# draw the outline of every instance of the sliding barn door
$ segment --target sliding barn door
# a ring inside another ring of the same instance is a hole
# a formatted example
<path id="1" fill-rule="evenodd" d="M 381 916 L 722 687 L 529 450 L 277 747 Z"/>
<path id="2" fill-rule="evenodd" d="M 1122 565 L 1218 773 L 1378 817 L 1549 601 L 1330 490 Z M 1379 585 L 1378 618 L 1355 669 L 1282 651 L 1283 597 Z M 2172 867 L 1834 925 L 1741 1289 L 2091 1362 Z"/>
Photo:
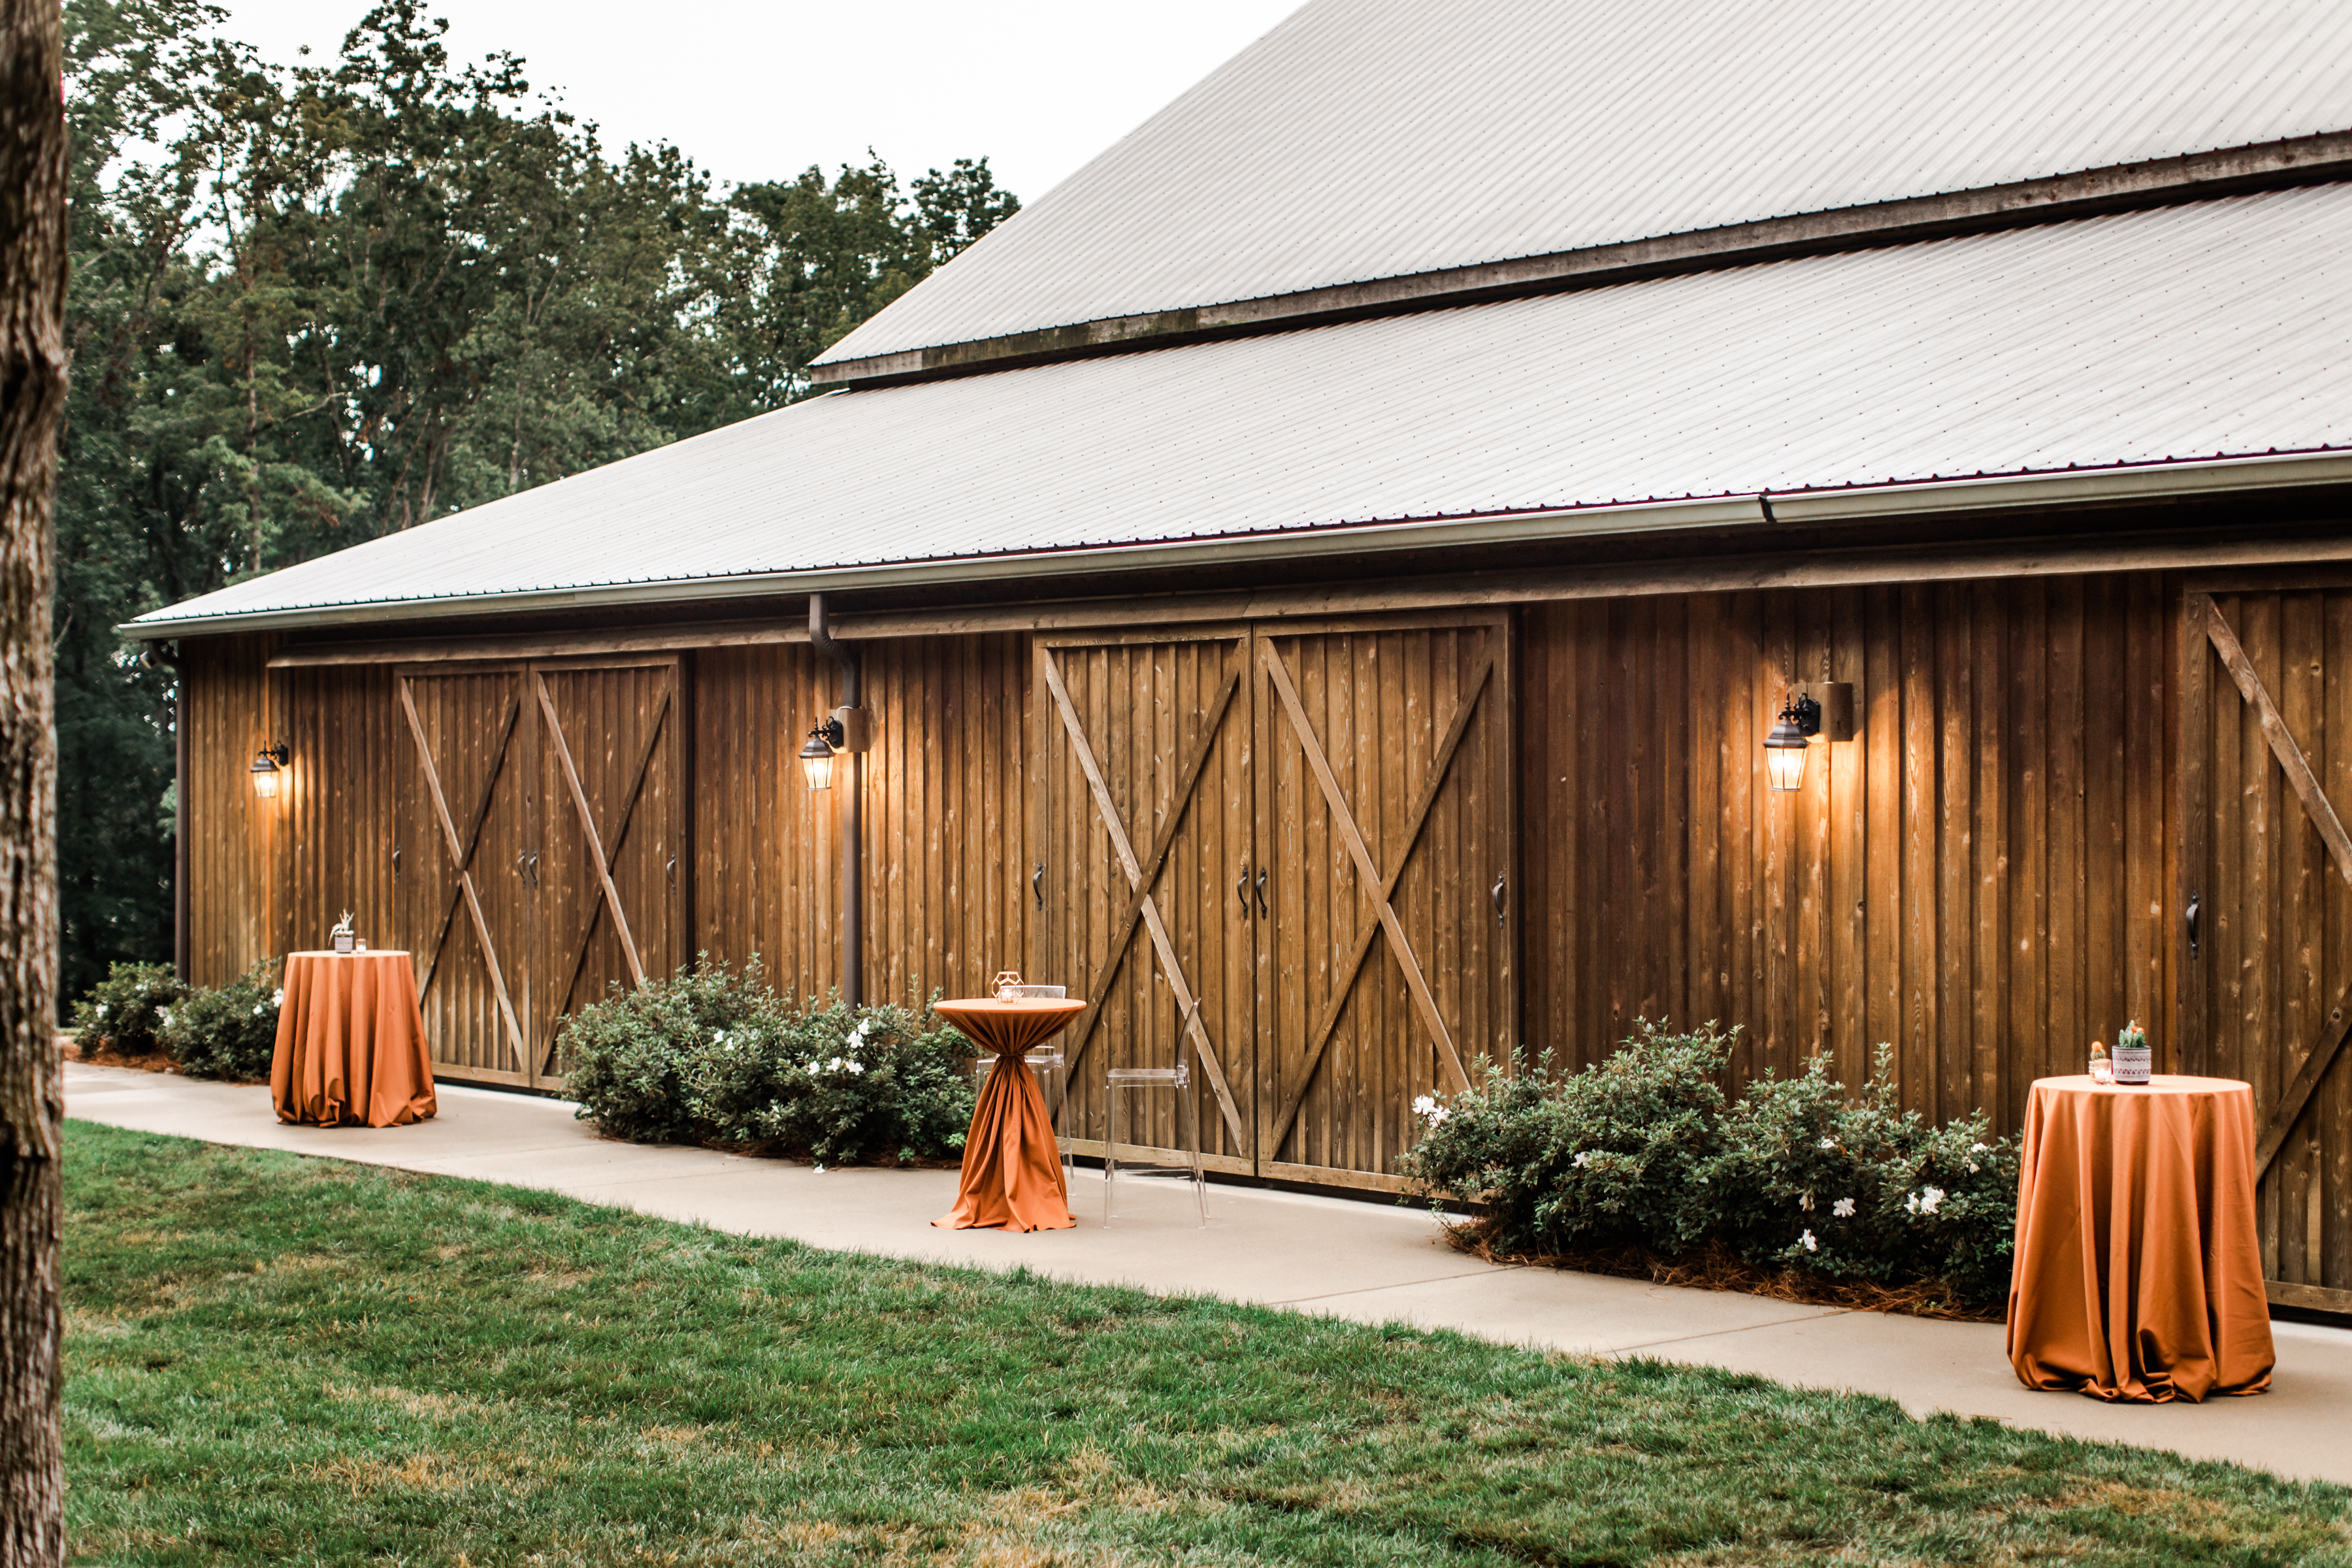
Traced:
<path id="1" fill-rule="evenodd" d="M 453 1079 L 525 1084 L 531 1082 L 531 960 L 535 933 L 529 869 L 537 831 L 530 755 L 536 730 L 524 668 L 412 667 L 394 675 L 396 702 L 410 746 L 399 785 L 394 834 L 395 941 L 412 952 L 436 1075 Z"/>
<path id="2" fill-rule="evenodd" d="M 2352 843 L 2345 825 L 2352 805 L 2352 589 L 2188 594 L 2185 649 L 2182 1065 L 2189 1070 L 2245 1079 L 2254 1087 L 2260 1172 L 2259 1211 L 2265 1268 L 2273 1302 L 2352 1311 L 2352 1054 L 2344 1047 L 2352 1021 Z"/>
<path id="3" fill-rule="evenodd" d="M 560 1053 L 562 1028 L 572 1011 L 651 976 L 667 976 L 687 959 L 685 879 L 691 872 L 686 851 L 680 662 L 674 655 L 633 661 L 535 663 L 527 672 L 531 723 L 536 726 L 538 832 L 530 882 L 539 928 L 531 985 L 530 1071 L 535 1084 L 559 1086 L 564 1068 Z"/>
<path id="4" fill-rule="evenodd" d="M 1098 1152 L 1105 1125 L 1102 1085 L 1107 1066 L 1173 1066 L 1181 1035 L 1190 1035 L 1200 1068 L 1192 1088 L 1207 1160 L 1221 1170 L 1253 1170 L 1255 931 L 1246 628 L 1038 642 L 1035 650 L 1042 798 L 1030 978 L 1066 985 L 1090 1006 L 1063 1037 L 1073 1098 L 1062 1124 L 1082 1152 Z M 1178 1142 L 1174 1096 L 1157 1092 L 1132 1095 L 1134 1141 L 1169 1150 Z"/>
<path id="5" fill-rule="evenodd" d="M 1267 879 L 1258 984 L 1260 1170 L 1269 1175 L 1392 1186 L 1398 1156 L 1413 1142 L 1412 1100 L 1466 1088 L 1486 1062 L 1509 1063 L 1516 1038 L 1508 621 L 1486 617 L 1320 626 L 1260 625 L 1251 642 L 1257 735 L 1256 837 Z"/>

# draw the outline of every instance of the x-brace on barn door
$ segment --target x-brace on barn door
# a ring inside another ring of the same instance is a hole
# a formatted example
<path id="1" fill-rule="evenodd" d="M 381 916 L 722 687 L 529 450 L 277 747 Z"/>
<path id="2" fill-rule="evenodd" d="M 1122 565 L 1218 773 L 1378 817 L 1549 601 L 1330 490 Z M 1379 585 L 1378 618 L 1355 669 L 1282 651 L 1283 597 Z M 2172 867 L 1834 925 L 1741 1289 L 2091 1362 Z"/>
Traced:
<path id="1" fill-rule="evenodd" d="M 1251 1153 L 1247 1093 L 1252 1035 L 1248 933 L 1228 919 L 1223 883 L 1249 862 L 1243 636 L 1210 633 L 1040 640 L 1035 654 L 1047 739 L 1046 859 L 1055 892 L 1040 899 L 1046 934 L 1045 968 L 1087 999 L 1087 1010 L 1063 1038 L 1073 1100 L 1065 1121 L 1085 1147 L 1101 1136 L 1105 1066 L 1172 1066 L 1186 1038 L 1200 1082 L 1185 1092 L 1213 1096 L 1215 1114 L 1201 1119 L 1213 1163 L 1247 1170 Z M 1170 1102 L 1137 1106 L 1147 1144 L 1172 1147 L 1176 1108 Z"/>
<path id="2" fill-rule="evenodd" d="M 2180 886 L 2183 1058 L 2189 1069 L 2246 1079 L 2255 1089 L 2260 1231 L 2272 1300 L 2289 1305 L 2352 1310 L 2352 1055 L 2344 1048 L 2352 1026 L 2352 843 L 2338 806 L 2352 803 L 2352 587 L 2304 584 L 2210 593 L 2192 588 L 2184 598 L 2183 847 Z"/>
<path id="3" fill-rule="evenodd" d="M 1098 1149 L 1102 1069 L 1108 1065 L 1169 1066 L 1186 1039 L 1200 1060 L 1209 1162 L 1227 1169 L 1370 1186 L 1393 1185 L 1395 1160 L 1412 1140 L 1412 1099 L 1466 1087 L 1481 1061 L 1508 1061 L 1514 1037 L 1507 617 L 1475 614 L 1142 630 L 1039 638 L 1036 648 L 1041 755 L 1033 973 L 1085 996 L 1089 1006 L 1065 1038 L 1073 1102 L 1063 1122 L 1083 1152 Z M 1173 1107 L 1143 1108 L 1157 1147 L 1174 1136 Z"/>
<path id="4" fill-rule="evenodd" d="M 394 849 L 399 926 L 414 952 L 436 1071 L 448 1077 L 554 1088 L 562 1079 L 558 1047 L 564 1020 L 580 1006 L 668 969 L 683 957 L 688 895 L 680 659 L 664 654 L 636 658 L 408 668 L 395 673 L 399 706 L 415 751 Z"/>
<path id="5" fill-rule="evenodd" d="M 1508 696 L 1511 622 L 1502 614 L 1475 613 L 1316 623 L 1260 623 L 1253 640 L 1258 740 L 1258 841 L 1272 889 L 1261 937 L 1259 1152 L 1264 1173 L 1393 1186 L 1397 1161 L 1416 1137 L 1412 1101 L 1466 1089 L 1483 1064 L 1509 1065 L 1516 1040 L 1513 794 Z"/>

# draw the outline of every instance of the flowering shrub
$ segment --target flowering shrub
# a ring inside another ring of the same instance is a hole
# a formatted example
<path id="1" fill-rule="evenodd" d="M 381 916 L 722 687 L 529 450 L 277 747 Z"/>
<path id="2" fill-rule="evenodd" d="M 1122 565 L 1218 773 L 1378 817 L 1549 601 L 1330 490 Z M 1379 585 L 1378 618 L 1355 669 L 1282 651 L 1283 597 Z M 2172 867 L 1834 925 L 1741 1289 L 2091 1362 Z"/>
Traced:
<path id="1" fill-rule="evenodd" d="M 706 959 L 699 965 L 583 1009 L 568 1023 L 562 1039 L 568 1089 L 604 1131 L 636 1141 L 702 1142 L 734 1147 L 753 1146 L 813 1156 L 820 1163 L 934 1157 L 961 1150 L 973 1107 L 969 1043 L 930 1012 L 887 1005 L 857 1009 L 782 998 L 767 988 L 756 957 L 739 973 Z"/>
<path id="2" fill-rule="evenodd" d="M 229 985 L 216 989 L 194 989 L 171 1011 L 161 1033 L 161 1041 L 188 1077 L 248 1081 L 265 1079 L 269 1076 L 283 992 L 275 983 L 276 960 L 257 965 Z"/>
<path id="3" fill-rule="evenodd" d="M 189 993 L 169 965 L 117 962 L 87 995 L 74 1003 L 73 1032 L 78 1048 L 86 1058 L 102 1048 L 128 1058 L 153 1054 L 163 1044 L 160 1037 L 173 1007 Z"/>
<path id="4" fill-rule="evenodd" d="M 1644 1020 L 1622 1051 L 1573 1075 L 1558 1073 L 1547 1057 L 1512 1076 L 1493 1070 L 1484 1084 L 1441 1105 L 1428 1096 L 1415 1105 L 1428 1131 L 1403 1162 L 1405 1173 L 1425 1186 L 1475 1196 L 1491 1208 L 1494 1244 L 1514 1252 L 1552 1252 L 1637 1242 L 1676 1252 L 1706 1234 L 1716 1221 L 1709 1175 L 1721 1147 L 1723 1096 L 1715 1080 L 1727 1058 L 1729 1037 L 1708 1027 L 1681 1036 Z"/>
<path id="5" fill-rule="evenodd" d="M 1857 1100 L 1829 1076 L 1827 1057 L 1815 1057 L 1801 1077 L 1753 1082 L 1726 1119 L 1726 1147 L 1716 1181 L 1724 1203 L 1723 1237 L 1744 1258 L 1757 1264 L 1794 1263 L 1826 1275 L 1892 1285 L 1939 1279 L 1972 1304 L 2000 1300 L 2008 1289 L 2019 1169 L 2016 1142 L 1993 1139 L 1982 1111 L 1939 1128 L 1897 1106 L 1890 1047 L 1881 1046 L 1871 1079 Z"/>
<path id="6" fill-rule="evenodd" d="M 1897 1107 L 1886 1048 L 1861 1097 L 1853 1102 L 1818 1056 L 1801 1078 L 1758 1079 L 1728 1108 L 1717 1084 L 1732 1037 L 1710 1026 L 1681 1035 L 1647 1021 L 1606 1061 L 1566 1076 L 1541 1060 L 1444 1101 L 1426 1096 L 1413 1107 L 1424 1129 L 1403 1170 L 1423 1191 L 1466 1197 L 1486 1208 L 1485 1238 L 1503 1252 L 1553 1255 L 1638 1245 L 1670 1257 L 1706 1242 L 1725 1246 L 1749 1263 L 1895 1286 L 1937 1281 L 1972 1307 L 1998 1301 L 2008 1289 L 2019 1156 L 2014 1141 L 1992 1139 L 1981 1112 L 1940 1129 Z"/>

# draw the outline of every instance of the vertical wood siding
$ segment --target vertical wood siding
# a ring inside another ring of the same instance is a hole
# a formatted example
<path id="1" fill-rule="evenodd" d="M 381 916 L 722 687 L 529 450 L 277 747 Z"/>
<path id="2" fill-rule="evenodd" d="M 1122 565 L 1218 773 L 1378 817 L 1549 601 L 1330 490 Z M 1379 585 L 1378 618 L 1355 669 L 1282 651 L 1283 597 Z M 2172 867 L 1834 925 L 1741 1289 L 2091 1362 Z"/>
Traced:
<path id="1" fill-rule="evenodd" d="M 2167 748 L 2177 623 L 2160 579 L 2142 574 L 1593 601 L 1532 606 L 1523 613 L 1520 700 L 1527 1042 L 1574 1064 L 1605 1055 L 1640 1016 L 1740 1026 L 1736 1074 L 1791 1073 L 1819 1049 L 1858 1085 L 1879 1042 L 1894 1045 L 1906 1103 L 1941 1120 L 1981 1107 L 2012 1131 L 2033 1078 L 2080 1070 L 2087 1047 L 2137 1016 L 2165 1046 L 2177 1037 L 2167 847 L 2174 837 Z M 1766 786 L 1761 742 L 1792 683 L 1829 680 L 1854 686 L 1855 739 L 1812 748 L 1801 792 L 1777 795 Z"/>
<path id="2" fill-rule="evenodd" d="M 283 951 L 277 937 L 269 870 L 284 803 L 262 803 L 254 796 L 247 770 L 257 749 L 283 738 L 273 730 L 266 663 L 274 644 L 268 637 L 229 637 L 189 641 L 184 647 L 184 717 L 189 728 L 187 800 L 191 979 L 201 985 L 225 984 L 255 963 Z"/>
<path id="3" fill-rule="evenodd" d="M 865 760 L 866 997 L 874 1003 L 979 993 L 998 968 L 1021 966 L 1027 938 L 1028 871 L 1024 737 L 1029 727 L 1027 639 L 1000 635 L 862 644 L 864 700 L 876 725 Z M 835 668 L 805 645 L 709 649 L 697 655 L 693 709 L 696 883 L 694 941 L 698 948 L 734 963 L 760 955 L 775 984 L 820 996 L 838 983 L 836 795 L 806 790 L 795 757 L 808 728 L 837 703 Z"/>

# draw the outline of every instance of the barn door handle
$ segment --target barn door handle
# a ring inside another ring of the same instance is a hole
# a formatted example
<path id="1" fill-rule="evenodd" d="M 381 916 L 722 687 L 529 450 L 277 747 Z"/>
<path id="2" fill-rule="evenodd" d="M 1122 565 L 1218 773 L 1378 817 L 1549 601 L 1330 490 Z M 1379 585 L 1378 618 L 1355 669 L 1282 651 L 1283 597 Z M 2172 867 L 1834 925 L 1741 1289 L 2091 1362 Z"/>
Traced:
<path id="1" fill-rule="evenodd" d="M 1264 917 L 1268 911 L 1265 896 L 1265 886 L 1267 879 L 1266 868 L 1260 867 L 1255 880 L 1255 896 L 1258 914 Z"/>
<path id="2" fill-rule="evenodd" d="M 667 862 L 667 872 L 669 886 L 674 889 L 677 885 L 677 858 L 674 854 Z"/>
<path id="3" fill-rule="evenodd" d="M 400 864 L 402 853 L 402 847 L 395 844 L 392 853 L 393 870 L 396 880 L 400 875 Z"/>
<path id="4" fill-rule="evenodd" d="M 519 852 L 516 859 L 515 869 L 518 879 L 528 883 L 529 876 L 527 866 L 529 852 Z"/>
<path id="5" fill-rule="evenodd" d="M 1507 875 L 1499 875 L 1489 890 L 1499 927 L 1506 923 L 1507 896 Z"/>
<path id="6" fill-rule="evenodd" d="M 2201 910 L 2201 894 L 2192 893 L 2185 909 L 2184 917 L 2189 958 L 2198 958 L 2200 948 L 2200 921 Z"/>
<path id="7" fill-rule="evenodd" d="M 1246 919 L 1252 910 L 1249 895 L 1249 874 L 1246 867 L 1236 880 L 1235 890 L 1242 912 Z"/>
<path id="8" fill-rule="evenodd" d="M 1045 907 L 1042 893 L 1042 878 L 1045 868 L 1044 862 L 1036 862 L 1034 866 L 1032 880 L 1033 894 L 1038 910 L 1042 910 Z"/>
<path id="9" fill-rule="evenodd" d="M 540 856 L 538 852 L 529 852 L 530 870 L 530 886 L 536 890 L 540 886 L 538 868 Z"/>

